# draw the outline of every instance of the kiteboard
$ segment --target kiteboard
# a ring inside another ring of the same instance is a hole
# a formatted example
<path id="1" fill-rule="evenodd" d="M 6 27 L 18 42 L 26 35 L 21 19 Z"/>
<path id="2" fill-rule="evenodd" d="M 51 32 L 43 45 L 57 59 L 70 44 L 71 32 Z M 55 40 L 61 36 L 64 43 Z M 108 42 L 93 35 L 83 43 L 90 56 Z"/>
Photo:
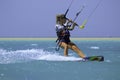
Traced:
<path id="1" fill-rule="evenodd" d="M 90 56 L 85 58 L 82 60 L 89 61 L 104 61 L 104 56 Z"/>

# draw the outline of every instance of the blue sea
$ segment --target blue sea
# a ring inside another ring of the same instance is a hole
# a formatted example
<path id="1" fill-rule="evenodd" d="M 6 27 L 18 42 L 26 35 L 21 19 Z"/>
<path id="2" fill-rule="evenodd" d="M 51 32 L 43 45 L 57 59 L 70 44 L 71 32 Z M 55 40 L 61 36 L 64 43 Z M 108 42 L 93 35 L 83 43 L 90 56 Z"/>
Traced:
<path id="1" fill-rule="evenodd" d="M 28 40 L 30 39 L 23 40 L 19 39 L 15 40 L 4 39 L 6 40 L 0 40 L 0 80 L 120 80 L 120 39 L 118 40 L 108 40 L 110 39 L 104 40 L 95 40 L 97 39 L 87 40 L 73 40 L 73 41 L 86 55 L 87 56 L 101 55 L 104 56 L 105 60 L 103 62 L 91 61 L 82 61 L 78 56 L 76 53 L 70 50 L 69 51 L 69 57 L 64 57 L 63 54 L 63 49 L 59 48 L 61 49 L 59 51 L 55 51 L 55 49 L 56 45 L 55 40 Z M 81 61 L 75 61 L 77 60 L 81 60 Z"/>

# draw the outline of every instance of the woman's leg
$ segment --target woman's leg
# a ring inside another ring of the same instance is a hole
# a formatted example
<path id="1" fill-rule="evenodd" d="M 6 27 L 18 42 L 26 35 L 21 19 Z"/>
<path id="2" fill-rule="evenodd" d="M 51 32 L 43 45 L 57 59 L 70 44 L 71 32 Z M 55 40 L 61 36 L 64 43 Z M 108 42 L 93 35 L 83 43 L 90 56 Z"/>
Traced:
<path id="1" fill-rule="evenodd" d="M 68 45 L 68 48 L 72 49 L 72 50 L 78 54 L 81 58 L 85 58 L 85 57 L 84 53 L 73 43 L 71 41 Z"/>
<path id="2" fill-rule="evenodd" d="M 68 46 L 65 42 L 61 42 L 60 45 L 63 49 L 64 47 L 64 56 L 68 56 Z"/>

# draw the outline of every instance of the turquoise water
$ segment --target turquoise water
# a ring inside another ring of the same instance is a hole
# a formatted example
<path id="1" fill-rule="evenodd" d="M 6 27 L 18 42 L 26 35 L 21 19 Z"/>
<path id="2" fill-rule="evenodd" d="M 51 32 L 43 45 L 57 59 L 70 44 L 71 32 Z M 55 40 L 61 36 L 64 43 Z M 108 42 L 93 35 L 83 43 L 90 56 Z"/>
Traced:
<path id="1" fill-rule="evenodd" d="M 115 41 L 109 40 L 111 41 L 103 40 L 98 40 L 100 41 L 93 40 L 89 41 L 89 40 L 84 41 L 84 40 L 79 41 L 77 40 L 74 41 L 81 50 L 88 56 L 98 55 L 102 55 L 105 57 L 105 61 L 103 62 L 95 62 L 97 61 L 89 62 L 91 61 L 86 62 L 82 62 L 82 61 L 77 62 L 74 60 L 80 60 L 82 59 L 78 57 L 78 55 L 70 50 L 69 53 L 69 57 L 64 57 L 63 55 L 63 51 L 61 48 L 59 51 L 55 51 L 55 47 L 56 45 L 54 40 L 45 41 L 41 41 L 37 40 L 38 41 L 30 40 L 20 40 L 15 41 L 4 40 L 6 41 L 2 40 L 0 42 L 0 80 L 120 80 L 120 75 L 119 77 L 120 71 L 120 41 L 118 40 L 113 40 Z"/>

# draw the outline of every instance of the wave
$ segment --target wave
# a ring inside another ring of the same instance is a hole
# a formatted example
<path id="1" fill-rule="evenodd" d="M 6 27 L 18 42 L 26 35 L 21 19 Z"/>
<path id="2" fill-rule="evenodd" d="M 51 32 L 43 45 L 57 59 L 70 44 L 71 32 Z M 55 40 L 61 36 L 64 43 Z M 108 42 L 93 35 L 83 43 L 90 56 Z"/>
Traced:
<path id="1" fill-rule="evenodd" d="M 0 64 L 4 64 L 15 63 L 24 62 L 36 60 L 40 60 L 53 61 L 76 61 L 83 60 L 81 58 L 73 57 L 69 57 L 61 56 L 60 53 L 53 52 L 45 51 L 42 49 L 29 49 L 23 50 L 9 51 L 2 49 L 0 49 Z"/>
<path id="2" fill-rule="evenodd" d="M 31 46 L 38 46 L 38 44 L 31 44 Z"/>
<path id="3" fill-rule="evenodd" d="M 100 49 L 100 47 L 96 46 L 91 46 L 90 49 Z"/>

